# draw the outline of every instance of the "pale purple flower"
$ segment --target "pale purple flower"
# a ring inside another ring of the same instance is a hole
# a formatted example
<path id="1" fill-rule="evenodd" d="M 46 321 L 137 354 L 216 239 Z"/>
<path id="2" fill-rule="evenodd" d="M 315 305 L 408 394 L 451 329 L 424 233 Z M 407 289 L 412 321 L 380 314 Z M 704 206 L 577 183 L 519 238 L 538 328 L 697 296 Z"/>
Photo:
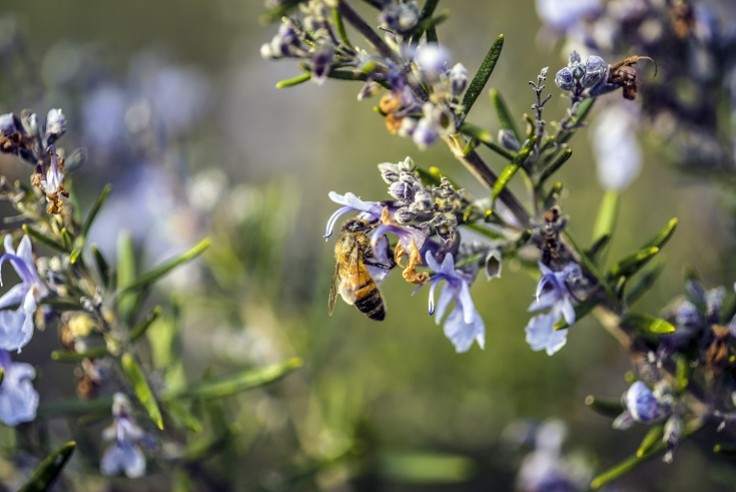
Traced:
<path id="1" fill-rule="evenodd" d="M 455 269 L 454 258 L 450 252 L 446 254 L 441 265 L 436 260 L 432 252 L 427 252 L 425 259 L 427 264 L 433 271 L 429 295 L 429 315 L 435 315 L 434 293 L 437 286 L 442 279 L 446 282 L 439 297 L 437 304 L 435 320 L 438 325 L 447 311 L 449 304 L 454 301 L 454 307 L 445 320 L 444 327 L 445 336 L 453 343 L 457 352 L 465 352 L 469 350 L 475 340 L 483 350 L 485 337 L 485 328 L 483 320 L 475 308 L 469 289 L 469 280 L 464 272 Z"/>
<path id="2" fill-rule="evenodd" d="M 599 116 L 591 132 L 598 178 L 604 188 L 619 191 L 625 189 L 640 174 L 642 159 L 641 152 L 636 137 L 638 114 L 637 107 L 632 103 L 621 102 L 607 107 Z"/>
<path id="3" fill-rule="evenodd" d="M 0 350 L 19 350 L 30 341 L 33 333 L 33 320 L 38 301 L 48 294 L 48 290 L 39 276 L 33 260 L 31 242 L 28 236 L 24 235 L 19 244 L 17 252 L 12 243 L 12 236 L 8 234 L 5 238 L 5 253 L 0 258 L 0 268 L 5 261 L 10 262 L 22 282 L 9 289 L 0 299 Z M 7 309 L 17 304 L 18 306 L 15 310 Z M 0 275 L 0 286 L 3 279 Z"/>
<path id="4" fill-rule="evenodd" d="M 538 311 L 543 309 L 552 308 L 548 313 L 555 317 L 555 321 L 562 315 L 569 326 L 574 324 L 576 317 L 572 301 L 575 299 L 567 280 L 572 280 L 581 276 L 580 266 L 575 263 L 570 263 L 565 266 L 563 270 L 555 272 L 545 265 L 541 263 L 539 264 L 542 275 L 537 287 L 535 295 L 535 301 L 529 306 L 529 311 Z"/>
<path id="5" fill-rule="evenodd" d="M 648 424 L 662 420 L 667 414 L 667 410 L 660 403 L 655 395 L 647 386 L 643 381 L 635 381 L 629 388 L 622 397 L 622 401 L 625 407 L 625 411 L 614 420 L 613 427 L 617 429 L 626 429 L 632 426 L 634 422 L 638 422 Z"/>
<path id="6" fill-rule="evenodd" d="M 52 145 L 49 151 L 50 153 L 50 164 L 47 169 L 45 176 L 41 177 L 40 182 L 41 187 L 47 195 L 53 195 L 59 193 L 64 178 L 64 174 L 59 165 L 58 157 L 55 150 Z"/>
<path id="7" fill-rule="evenodd" d="M 328 195 L 332 201 L 343 206 L 333 213 L 328 220 L 324 236 L 325 239 L 329 238 L 332 234 L 336 223 L 339 218 L 346 213 L 353 211 L 359 212 L 358 217 L 373 220 L 379 220 L 381 216 L 384 206 L 379 202 L 375 202 L 363 201 L 351 192 L 341 195 L 332 190 Z"/>
<path id="8" fill-rule="evenodd" d="M 566 344 L 568 329 L 555 330 L 554 326 L 559 318 L 556 314 L 550 312 L 532 317 L 525 329 L 526 335 L 526 340 L 532 350 L 537 351 L 545 350 L 548 355 L 551 356 L 561 349 Z"/>
<path id="9" fill-rule="evenodd" d="M 448 70 L 451 59 L 450 51 L 442 45 L 435 43 L 431 43 L 419 46 L 414 54 L 414 61 L 423 78 L 430 83 L 438 81 L 443 74 Z"/>
<path id="10" fill-rule="evenodd" d="M 123 473 L 129 478 L 137 478 L 145 475 L 146 461 L 138 443 L 144 436 L 143 431 L 135 424 L 130 415 L 130 404 L 126 396 L 121 393 L 115 393 L 112 409 L 114 420 L 112 425 L 103 431 L 103 440 L 114 441 L 105 451 L 100 463 L 100 469 L 103 475 L 114 476 Z"/>
<path id="11" fill-rule="evenodd" d="M 11 427 L 24 422 L 29 422 L 35 419 L 40 396 L 33 387 L 32 382 L 35 377 L 35 369 L 28 363 L 13 363 L 7 351 L 0 349 L 0 368 L 3 372 L 2 382 L 0 384 L 0 422 Z"/>
<path id="12" fill-rule="evenodd" d="M 536 0 L 536 7 L 538 15 L 545 24 L 554 31 L 563 32 L 572 27 L 584 18 L 594 16 L 601 8 L 601 4 L 600 0 Z"/>

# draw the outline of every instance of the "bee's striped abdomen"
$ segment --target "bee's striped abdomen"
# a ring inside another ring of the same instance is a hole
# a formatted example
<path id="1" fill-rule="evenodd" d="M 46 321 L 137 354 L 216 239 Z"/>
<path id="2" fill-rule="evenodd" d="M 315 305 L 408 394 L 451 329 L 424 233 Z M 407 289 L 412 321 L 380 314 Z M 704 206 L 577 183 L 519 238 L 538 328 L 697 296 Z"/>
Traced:
<path id="1" fill-rule="evenodd" d="M 385 308 L 379 289 L 373 280 L 369 278 L 369 280 L 359 287 L 356 291 L 356 298 L 355 305 L 358 309 L 358 310 L 367 315 L 371 319 L 380 321 L 385 318 Z"/>

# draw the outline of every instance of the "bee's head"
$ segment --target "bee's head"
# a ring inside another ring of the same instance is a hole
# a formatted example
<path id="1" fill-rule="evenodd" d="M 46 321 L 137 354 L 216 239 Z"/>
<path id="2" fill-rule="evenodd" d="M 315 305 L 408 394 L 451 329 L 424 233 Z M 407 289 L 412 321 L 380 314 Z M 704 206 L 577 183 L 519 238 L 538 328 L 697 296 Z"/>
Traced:
<path id="1" fill-rule="evenodd" d="M 358 233 L 366 231 L 370 228 L 370 224 L 366 221 L 358 218 L 354 218 L 347 221 L 343 226 L 342 230 L 346 232 L 353 233 Z"/>

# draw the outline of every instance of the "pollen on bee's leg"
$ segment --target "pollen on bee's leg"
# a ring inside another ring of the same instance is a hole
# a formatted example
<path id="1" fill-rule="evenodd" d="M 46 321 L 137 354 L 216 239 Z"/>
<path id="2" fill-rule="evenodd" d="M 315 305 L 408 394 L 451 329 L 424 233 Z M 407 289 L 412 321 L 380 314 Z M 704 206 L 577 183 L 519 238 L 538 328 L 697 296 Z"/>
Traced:
<path id="1" fill-rule="evenodd" d="M 416 267 L 422 265 L 422 259 L 421 254 L 414 240 L 412 240 L 410 245 L 409 254 L 409 260 L 407 265 L 402 272 L 402 276 L 407 282 L 415 284 L 423 284 L 430 278 L 427 272 L 417 272 Z"/>

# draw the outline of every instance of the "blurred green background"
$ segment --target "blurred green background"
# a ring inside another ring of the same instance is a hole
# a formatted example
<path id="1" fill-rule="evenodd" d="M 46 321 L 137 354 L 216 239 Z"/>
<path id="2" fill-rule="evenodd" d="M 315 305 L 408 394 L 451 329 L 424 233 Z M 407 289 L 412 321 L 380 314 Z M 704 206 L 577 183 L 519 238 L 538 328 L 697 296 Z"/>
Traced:
<path id="1" fill-rule="evenodd" d="M 6 60 L 19 55 L 23 63 L 7 64 L 0 78 L 3 113 L 31 106 L 40 113 L 60 105 L 71 120 L 65 146 L 90 146 L 90 159 L 73 177 L 78 192 L 89 201 L 104 182 L 112 182 L 115 207 L 98 239 L 114 248 L 113 236 L 127 213 L 150 225 L 140 231 L 141 248 L 152 250 L 150 261 L 175 254 L 206 234 L 215 242 L 199 270 L 173 280 L 168 287 L 180 297 L 184 323 L 181 347 L 188 373 L 194 378 L 207 368 L 227 368 L 276 362 L 296 354 L 306 361 L 303 368 L 275 386 L 226 401 L 225 409 L 238 439 L 210 464 L 236 491 L 245 488 L 323 490 L 511 490 L 522 453 L 503 438 L 505 427 L 519 419 L 565 418 L 571 429 L 566 448 L 583 452 L 598 472 L 633 452 L 646 429 L 620 433 L 582 404 L 587 394 L 617 397 L 627 388 L 622 375 L 630 368 L 626 355 L 592 318 L 575 325 L 563 350 L 553 357 L 530 351 L 523 337 L 535 281 L 512 262 L 505 262 L 502 280 L 476 282 L 472 292 L 487 327 L 486 349 L 458 355 L 426 312 L 426 288 L 416 294 L 395 275 L 382 287 L 388 308 L 388 320 L 377 325 L 340 302 L 332 319 L 325 313 L 334 243 L 322 240 L 324 222 L 336 207 L 327 198 L 328 191 L 353 192 L 367 199 L 387 198 L 375 164 L 398 161 L 410 154 L 420 167 L 437 166 L 480 197 L 483 191 L 441 145 L 420 153 L 411 142 L 386 133 L 382 119 L 371 110 L 375 101 L 355 101 L 359 85 L 332 81 L 277 91 L 274 84 L 299 72 L 293 61 L 269 62 L 259 58 L 260 45 L 270 40 L 277 27 L 258 23 L 264 7 L 256 0 L 85 2 L 26 2 L 5 0 L 2 12 L 27 40 L 24 52 L 4 53 Z M 642 138 L 647 153 L 641 177 L 624 193 L 619 225 L 609 258 L 614 259 L 649 239 L 674 215 L 681 225 L 666 249 L 668 266 L 657 285 L 640 303 L 639 309 L 656 312 L 680 292 L 683 266 L 693 266 L 709 285 L 730 285 L 734 278 L 732 219 L 720 204 L 716 187 L 678 173 L 660 157 L 656 145 Z M 546 65 L 553 73 L 564 63 L 563 46 L 537 43 L 538 22 L 532 0 L 477 2 L 445 2 L 453 15 L 439 28 L 440 39 L 472 74 L 498 32 L 506 35 L 503 55 L 489 84 L 501 91 L 516 115 L 529 111 L 534 96 L 527 83 Z M 93 132 L 119 116 L 85 117 L 90 97 L 111 86 L 124 94 L 124 117 L 129 130 L 136 120 L 135 105 L 145 93 L 151 107 L 168 95 L 146 90 L 147 75 L 163 67 L 176 67 L 191 76 L 183 94 L 194 101 L 181 128 L 161 130 L 155 142 L 120 136 L 114 152 L 90 144 Z M 688 442 L 678 452 L 673 467 L 654 461 L 623 479 L 616 490 L 719 490 L 736 479 L 732 469 L 702 453 L 697 444 Z M 575 237 L 588 238 L 602 191 L 596 179 L 586 131 L 574 139 L 575 156 L 560 176 L 567 188 L 562 206 Z M 74 390 L 70 375 L 58 376 L 46 355 L 58 343 L 51 329 L 23 355 L 42 368 L 41 395 L 49 399 Z M 152 480 L 115 483 L 120 490 L 166 489 L 168 476 L 151 465 Z M 480 98 L 471 119 L 476 124 L 498 129 L 488 98 Z M 546 117 L 557 121 L 564 113 L 565 99 L 553 97 Z M 6 159 L 0 161 L 3 173 L 21 176 L 20 164 Z M 74 487 L 92 490 L 99 484 L 91 480 Z M 142 196 L 134 191 L 144 183 L 154 186 Z M 503 163 L 488 157 L 498 172 Z"/>

